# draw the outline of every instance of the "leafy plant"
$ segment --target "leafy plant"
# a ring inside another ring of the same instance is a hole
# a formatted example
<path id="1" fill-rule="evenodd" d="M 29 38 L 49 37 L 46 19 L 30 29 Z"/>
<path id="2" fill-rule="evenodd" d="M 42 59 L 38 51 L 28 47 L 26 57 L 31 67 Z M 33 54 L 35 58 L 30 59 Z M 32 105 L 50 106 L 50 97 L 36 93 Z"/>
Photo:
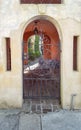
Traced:
<path id="1" fill-rule="evenodd" d="M 28 48 L 29 60 L 34 60 L 35 58 L 35 54 L 31 48 Z"/>

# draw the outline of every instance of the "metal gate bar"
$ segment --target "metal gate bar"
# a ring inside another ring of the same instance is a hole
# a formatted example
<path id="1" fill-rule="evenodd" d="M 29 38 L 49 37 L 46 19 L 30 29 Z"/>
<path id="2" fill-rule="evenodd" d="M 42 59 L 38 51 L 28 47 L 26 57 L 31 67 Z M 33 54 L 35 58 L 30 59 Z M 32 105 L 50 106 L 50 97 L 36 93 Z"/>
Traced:
<path id="1" fill-rule="evenodd" d="M 31 99 L 37 99 L 41 98 L 39 99 L 50 98 L 59 99 L 60 97 L 58 92 L 59 90 L 59 82 L 60 82 L 59 78 L 52 79 L 36 78 L 38 79 L 34 78 L 24 78 L 24 98 Z"/>

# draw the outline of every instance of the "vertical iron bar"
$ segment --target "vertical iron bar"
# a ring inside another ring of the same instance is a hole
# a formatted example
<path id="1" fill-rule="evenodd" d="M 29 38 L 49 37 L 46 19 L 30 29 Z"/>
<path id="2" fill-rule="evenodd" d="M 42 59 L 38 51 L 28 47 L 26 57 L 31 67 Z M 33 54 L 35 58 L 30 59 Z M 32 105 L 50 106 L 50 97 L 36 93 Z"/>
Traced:
<path id="1" fill-rule="evenodd" d="M 47 93 L 47 89 L 48 85 L 47 83 L 47 79 L 44 81 L 46 81 L 45 88 L 45 93 Z"/>
<path id="2" fill-rule="evenodd" d="M 40 80 L 40 99 L 41 101 L 42 91 L 42 77 Z"/>
<path id="3" fill-rule="evenodd" d="M 36 96 L 38 96 L 38 79 L 36 79 L 37 83 L 35 84 L 37 85 Z"/>
<path id="4" fill-rule="evenodd" d="M 29 97 L 29 80 L 28 79 L 24 79 L 28 82 L 26 82 L 26 86 L 27 88 L 26 87 L 27 95 L 25 96 Z"/>
<path id="5" fill-rule="evenodd" d="M 35 79 L 31 78 L 31 90 L 32 88 L 31 92 L 32 90 L 32 95 L 31 95 L 33 99 L 34 88 L 33 84 L 33 80 Z"/>

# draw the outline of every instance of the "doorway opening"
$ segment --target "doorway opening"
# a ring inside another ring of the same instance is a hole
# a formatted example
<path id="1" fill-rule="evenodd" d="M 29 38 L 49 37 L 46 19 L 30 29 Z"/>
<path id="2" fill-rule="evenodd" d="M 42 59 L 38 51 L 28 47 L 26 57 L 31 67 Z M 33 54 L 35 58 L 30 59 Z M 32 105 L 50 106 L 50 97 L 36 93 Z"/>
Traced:
<path id="1" fill-rule="evenodd" d="M 45 101 L 47 100 L 58 101 L 60 104 L 60 41 L 58 33 L 56 28 L 52 23 L 47 20 L 41 19 L 37 19 L 29 23 L 24 32 L 23 37 L 23 95 L 24 99 L 37 100 L 41 101 L 41 100 Z"/>

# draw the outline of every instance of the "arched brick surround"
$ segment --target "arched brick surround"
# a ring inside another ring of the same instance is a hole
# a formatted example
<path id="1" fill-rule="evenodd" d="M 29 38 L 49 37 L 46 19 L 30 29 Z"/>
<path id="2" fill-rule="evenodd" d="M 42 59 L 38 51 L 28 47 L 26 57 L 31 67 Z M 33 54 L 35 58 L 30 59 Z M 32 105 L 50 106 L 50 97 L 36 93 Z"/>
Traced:
<path id="1" fill-rule="evenodd" d="M 56 57 L 57 53 L 58 55 L 57 59 L 58 59 L 59 61 L 60 57 L 59 53 L 60 55 L 59 50 L 60 50 L 58 45 L 60 42 L 59 36 L 56 28 L 52 23 L 47 20 L 39 19 L 37 19 L 35 20 L 29 23 L 24 32 L 23 38 L 24 48 L 24 53 L 27 53 L 27 42 L 29 37 L 33 35 L 35 35 L 33 29 L 34 31 L 35 22 L 36 20 L 39 22 L 37 24 L 39 32 L 38 31 L 38 35 L 41 35 L 41 30 L 45 35 L 45 36 L 43 40 L 44 45 L 45 44 L 49 43 L 47 44 L 51 44 L 54 45 L 50 48 L 49 49 L 50 52 L 47 54 L 45 51 L 44 56 L 44 58 L 49 59 L 57 58 Z M 24 64 L 28 63 L 27 62 L 27 60 L 24 60 Z M 48 38 L 48 42 L 47 40 Z M 58 47 L 55 47 L 56 46 Z M 47 48 L 48 50 L 48 47 Z"/>

